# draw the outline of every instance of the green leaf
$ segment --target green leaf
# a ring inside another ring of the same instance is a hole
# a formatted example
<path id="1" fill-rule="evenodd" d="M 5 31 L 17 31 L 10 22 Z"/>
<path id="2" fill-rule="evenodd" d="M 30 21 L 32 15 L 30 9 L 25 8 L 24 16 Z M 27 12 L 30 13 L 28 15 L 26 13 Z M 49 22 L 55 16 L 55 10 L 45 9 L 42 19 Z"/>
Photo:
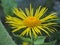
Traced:
<path id="1" fill-rule="evenodd" d="M 38 44 L 43 44 L 46 37 L 44 36 L 40 36 L 37 38 L 38 39 L 34 41 L 34 43 L 35 45 Z"/>
<path id="2" fill-rule="evenodd" d="M 8 32 L 6 30 L 0 20 L 0 45 L 16 45 L 14 41 L 12 39 Z"/>
<path id="3" fill-rule="evenodd" d="M 20 37 L 23 41 L 32 43 L 32 40 L 30 38 Z"/>
<path id="4" fill-rule="evenodd" d="M 55 45 L 56 41 L 57 40 L 53 41 L 52 41 L 48 43 L 40 44 L 41 45 Z"/>
<path id="5" fill-rule="evenodd" d="M 7 15 L 13 15 L 12 10 L 15 6 L 16 8 L 17 6 L 16 0 L 1 0 L 2 2 L 2 6 L 4 10 L 5 15 L 9 14 Z"/>

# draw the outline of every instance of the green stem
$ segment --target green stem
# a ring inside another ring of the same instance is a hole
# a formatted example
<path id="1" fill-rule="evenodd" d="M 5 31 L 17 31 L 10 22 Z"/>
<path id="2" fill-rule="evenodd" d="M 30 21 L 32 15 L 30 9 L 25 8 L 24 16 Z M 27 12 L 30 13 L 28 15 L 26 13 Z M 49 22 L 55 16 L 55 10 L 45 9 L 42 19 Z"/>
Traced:
<path id="1" fill-rule="evenodd" d="M 33 33 L 31 37 L 32 43 L 31 45 L 34 45 L 34 38 Z"/>
<path id="2" fill-rule="evenodd" d="M 34 38 L 32 36 L 32 45 L 34 45 Z"/>

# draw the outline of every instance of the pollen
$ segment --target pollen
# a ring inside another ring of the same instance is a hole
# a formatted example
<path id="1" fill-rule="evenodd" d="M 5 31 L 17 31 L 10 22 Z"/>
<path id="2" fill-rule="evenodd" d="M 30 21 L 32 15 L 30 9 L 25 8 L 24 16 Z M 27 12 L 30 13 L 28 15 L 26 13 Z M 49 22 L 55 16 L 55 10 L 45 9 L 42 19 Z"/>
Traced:
<path id="1" fill-rule="evenodd" d="M 28 27 L 32 27 L 36 26 L 40 24 L 40 20 L 35 17 L 29 16 L 31 17 L 28 17 L 23 21 L 26 26 Z"/>

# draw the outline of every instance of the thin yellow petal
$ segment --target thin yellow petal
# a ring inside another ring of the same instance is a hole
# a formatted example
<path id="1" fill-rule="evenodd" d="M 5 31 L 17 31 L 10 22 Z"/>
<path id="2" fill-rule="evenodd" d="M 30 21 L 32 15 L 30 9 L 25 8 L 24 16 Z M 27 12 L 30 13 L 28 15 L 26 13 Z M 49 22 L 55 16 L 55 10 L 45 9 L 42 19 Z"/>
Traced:
<path id="1" fill-rule="evenodd" d="M 56 13 L 53 13 L 49 15 L 42 19 L 41 18 L 41 22 L 45 22 L 46 20 L 51 19 L 57 18 Z"/>
<path id="2" fill-rule="evenodd" d="M 17 28 L 21 26 L 25 26 L 21 24 L 16 24 L 12 23 L 14 24 L 8 24 L 12 26 L 12 27 L 16 27 Z"/>
<path id="3" fill-rule="evenodd" d="M 53 26 L 51 25 L 56 25 L 58 23 L 49 23 L 45 25 L 42 25 L 46 28 L 47 27 Z M 55 30 L 51 28 L 49 28 L 53 33 L 54 31 L 55 33 Z M 47 29 L 48 29 L 48 28 L 47 28 Z"/>
<path id="4" fill-rule="evenodd" d="M 23 21 L 15 17 L 12 17 L 11 21 L 16 22 L 14 23 L 19 23 L 19 24 L 23 22 Z"/>
<path id="5" fill-rule="evenodd" d="M 34 29 L 37 34 L 39 34 L 38 30 L 35 29 L 35 26 Z"/>
<path id="6" fill-rule="evenodd" d="M 34 27 L 35 32 L 38 34 L 40 33 L 42 35 L 41 31 L 36 27 Z"/>
<path id="7" fill-rule="evenodd" d="M 42 24 L 43 26 L 47 26 L 56 25 L 58 23 L 45 23 L 47 24 Z"/>
<path id="8" fill-rule="evenodd" d="M 28 17 L 30 14 L 30 13 L 28 9 L 29 8 L 25 8 L 25 10 Z"/>
<path id="9" fill-rule="evenodd" d="M 23 13 L 16 8 L 14 8 L 13 11 L 14 14 L 20 18 L 25 19 L 26 17 Z"/>
<path id="10" fill-rule="evenodd" d="M 37 8 L 34 16 L 37 17 L 37 15 L 38 15 L 41 8 L 41 6 L 38 7 L 40 8 Z"/>
<path id="11" fill-rule="evenodd" d="M 23 25 L 23 21 L 15 17 L 7 16 L 6 19 L 7 21 L 5 22 L 12 26 L 22 26 Z"/>
<path id="12" fill-rule="evenodd" d="M 21 29 L 27 27 L 25 26 L 21 26 L 11 31 L 14 32 L 19 31 Z"/>
<path id="13" fill-rule="evenodd" d="M 52 27 L 50 28 L 54 30 L 54 32 L 58 30 Z"/>
<path id="14" fill-rule="evenodd" d="M 30 6 L 30 16 L 33 16 L 33 9 L 31 3 Z"/>
<path id="15" fill-rule="evenodd" d="M 51 31 L 55 32 L 55 30 L 50 28 Z"/>
<path id="16" fill-rule="evenodd" d="M 42 28 L 44 27 L 38 26 L 39 29 L 43 31 L 49 36 L 51 35 L 44 29 Z"/>
<path id="17" fill-rule="evenodd" d="M 31 29 L 29 28 L 28 28 L 26 33 L 27 37 Z"/>
<path id="18" fill-rule="evenodd" d="M 57 19 L 51 19 L 44 22 L 49 22 L 59 20 Z M 41 21 L 42 21 L 42 20 L 41 19 Z"/>
<path id="19" fill-rule="evenodd" d="M 45 14 L 48 9 L 45 7 L 44 8 L 43 7 L 39 13 L 39 17 L 38 15 L 39 18 L 44 15 L 44 12 Z"/>
<path id="20" fill-rule="evenodd" d="M 46 28 L 49 32 L 53 33 L 53 32 L 50 28 L 46 27 L 43 28 Z"/>
<path id="21" fill-rule="evenodd" d="M 34 29 L 32 27 L 32 31 L 35 37 L 37 37 L 37 35 Z"/>
<path id="22" fill-rule="evenodd" d="M 45 8 L 44 6 L 35 17 L 39 18 L 44 15 L 44 14 L 47 10 L 46 6 Z"/>
<path id="23" fill-rule="evenodd" d="M 22 15 L 26 17 L 27 17 L 23 10 L 20 8 L 19 8 Z"/>
<path id="24" fill-rule="evenodd" d="M 30 28 L 27 28 L 27 29 L 23 31 L 20 35 L 20 36 L 24 36 L 26 33 L 27 37 L 30 30 Z"/>

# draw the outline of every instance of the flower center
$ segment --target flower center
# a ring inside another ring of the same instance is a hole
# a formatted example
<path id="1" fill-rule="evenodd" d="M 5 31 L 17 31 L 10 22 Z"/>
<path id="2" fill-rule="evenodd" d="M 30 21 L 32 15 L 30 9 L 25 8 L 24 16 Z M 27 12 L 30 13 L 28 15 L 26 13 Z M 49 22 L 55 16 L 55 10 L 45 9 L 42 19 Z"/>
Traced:
<path id="1" fill-rule="evenodd" d="M 24 21 L 24 24 L 29 27 L 31 27 L 36 26 L 40 24 L 40 20 L 35 17 L 29 16 L 31 17 L 27 17 Z"/>

